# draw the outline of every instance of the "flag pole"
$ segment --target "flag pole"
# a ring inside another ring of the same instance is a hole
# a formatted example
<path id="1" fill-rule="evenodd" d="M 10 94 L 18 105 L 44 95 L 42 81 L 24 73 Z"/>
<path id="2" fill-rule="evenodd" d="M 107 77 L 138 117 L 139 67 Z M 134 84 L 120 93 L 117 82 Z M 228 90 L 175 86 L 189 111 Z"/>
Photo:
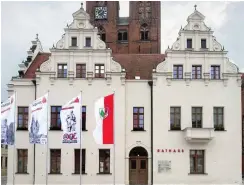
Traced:
<path id="1" fill-rule="evenodd" d="M 82 115 L 80 118 L 80 185 L 82 184 L 82 145 L 81 141 L 82 137 L 81 139 L 82 127 Z M 81 98 L 82 94 L 82 91 L 80 91 L 80 104 L 81 116 L 82 114 L 82 107 L 81 102 L 82 102 Z"/>
<path id="2" fill-rule="evenodd" d="M 48 113 L 49 111 L 49 103 L 48 105 L 49 97 L 49 89 L 47 93 L 48 94 L 47 107 L 47 138 L 46 143 L 47 141 L 46 146 L 46 185 L 48 185 L 48 146 L 49 148 L 48 143 L 48 137 L 49 133 L 48 135 L 49 129 L 48 131 L 49 123 Z"/>
<path id="3" fill-rule="evenodd" d="M 113 150 L 114 157 L 112 158 L 114 159 L 113 166 L 114 180 L 114 185 L 116 184 L 115 181 L 115 120 L 114 122 L 115 118 L 114 119 L 115 115 L 115 102 L 114 104 L 115 100 L 115 91 L 113 91 L 113 108 L 114 106 L 113 110 L 114 108 L 113 113 L 113 141 L 114 139 L 113 143 L 114 142 L 113 146 L 114 144 L 113 148 L 114 152 Z"/>
<path id="4" fill-rule="evenodd" d="M 15 152 L 16 148 L 16 122 L 17 124 L 16 119 L 16 114 L 17 102 L 16 104 L 17 98 L 16 99 L 17 95 L 15 94 L 17 94 L 15 90 L 14 92 L 15 99 L 14 102 L 15 100 L 14 105 L 15 103 L 14 108 L 14 138 L 13 153 L 13 185 L 15 185 L 15 161 L 16 161 L 15 156 L 16 150 Z"/>

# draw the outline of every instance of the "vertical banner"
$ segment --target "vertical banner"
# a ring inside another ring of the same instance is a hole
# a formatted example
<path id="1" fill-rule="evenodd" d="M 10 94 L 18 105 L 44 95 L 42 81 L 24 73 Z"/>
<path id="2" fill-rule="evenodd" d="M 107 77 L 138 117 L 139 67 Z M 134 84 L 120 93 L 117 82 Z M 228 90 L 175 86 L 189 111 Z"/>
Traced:
<path id="1" fill-rule="evenodd" d="M 15 92 L 10 98 L 1 104 L 1 144 L 8 145 L 14 145 L 15 141 L 15 107 Z"/>
<path id="2" fill-rule="evenodd" d="M 95 103 L 95 111 L 96 127 L 94 131 L 93 132 L 93 136 L 97 144 L 114 144 L 114 94 L 112 94 L 107 96 L 99 98 Z"/>
<path id="3" fill-rule="evenodd" d="M 47 135 L 48 129 L 47 131 L 48 119 L 47 115 L 48 109 L 48 102 L 47 104 L 48 97 L 48 93 L 43 96 L 37 99 L 31 104 L 29 106 L 30 113 L 29 126 L 29 140 L 31 144 L 47 144 Z"/>
<path id="4" fill-rule="evenodd" d="M 62 125 L 63 132 L 62 143 L 80 143 L 81 129 L 81 95 L 78 96 L 74 98 L 63 106 L 60 112 L 61 125 Z"/>

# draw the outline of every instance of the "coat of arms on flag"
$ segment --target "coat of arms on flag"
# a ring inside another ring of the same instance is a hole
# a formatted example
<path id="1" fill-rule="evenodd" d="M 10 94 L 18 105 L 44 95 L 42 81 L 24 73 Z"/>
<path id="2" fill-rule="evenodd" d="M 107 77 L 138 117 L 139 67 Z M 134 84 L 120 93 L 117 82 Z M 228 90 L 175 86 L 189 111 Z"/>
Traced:
<path id="1" fill-rule="evenodd" d="M 109 114 L 109 110 L 107 106 L 106 108 L 100 108 L 99 110 L 99 114 L 101 118 L 101 119 L 105 119 Z"/>

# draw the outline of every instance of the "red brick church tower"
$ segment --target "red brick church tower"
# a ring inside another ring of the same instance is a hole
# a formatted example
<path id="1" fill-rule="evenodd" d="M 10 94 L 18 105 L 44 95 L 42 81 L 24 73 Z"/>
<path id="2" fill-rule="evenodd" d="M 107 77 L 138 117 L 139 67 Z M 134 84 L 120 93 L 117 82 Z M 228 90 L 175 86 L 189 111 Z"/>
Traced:
<path id="1" fill-rule="evenodd" d="M 160 1 L 130 1 L 129 17 L 119 17 L 119 1 L 86 1 L 86 11 L 90 14 L 91 22 L 94 26 L 98 27 L 98 29 L 102 39 L 107 43 L 107 47 L 112 49 L 113 54 L 161 54 L 160 39 L 161 26 L 160 9 Z"/>

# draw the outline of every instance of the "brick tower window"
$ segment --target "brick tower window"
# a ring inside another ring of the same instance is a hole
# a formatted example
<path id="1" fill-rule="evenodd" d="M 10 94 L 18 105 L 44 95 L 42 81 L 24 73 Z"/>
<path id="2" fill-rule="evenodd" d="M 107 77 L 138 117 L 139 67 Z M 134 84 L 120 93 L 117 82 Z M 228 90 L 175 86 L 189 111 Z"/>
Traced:
<path id="1" fill-rule="evenodd" d="M 149 34 L 148 25 L 147 24 L 143 24 L 141 27 L 140 32 L 141 40 L 149 40 Z"/>
<path id="2" fill-rule="evenodd" d="M 98 31 L 99 33 L 97 34 L 99 34 L 102 41 L 106 42 L 106 34 L 105 29 L 101 26 L 99 26 Z"/>
<path id="3" fill-rule="evenodd" d="M 127 31 L 125 30 L 119 30 L 118 33 L 118 41 L 127 41 L 128 40 Z"/>

